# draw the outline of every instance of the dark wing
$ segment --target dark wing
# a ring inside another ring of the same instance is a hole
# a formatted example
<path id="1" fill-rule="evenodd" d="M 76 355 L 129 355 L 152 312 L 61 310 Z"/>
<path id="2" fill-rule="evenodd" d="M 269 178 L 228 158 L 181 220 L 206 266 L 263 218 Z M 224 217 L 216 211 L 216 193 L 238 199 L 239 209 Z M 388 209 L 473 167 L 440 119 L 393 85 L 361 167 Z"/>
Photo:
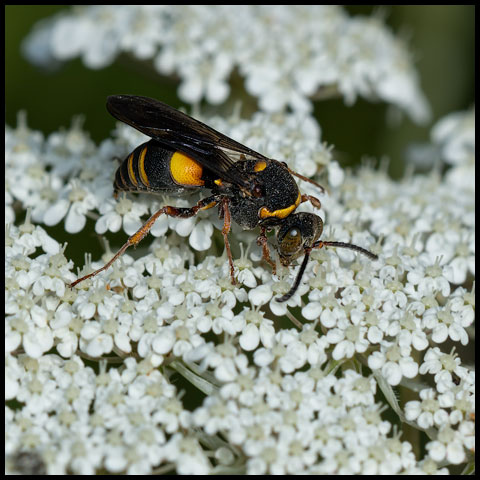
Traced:
<path id="1" fill-rule="evenodd" d="M 181 151 L 190 156 L 224 180 L 251 191 L 255 183 L 254 177 L 234 167 L 236 160 L 229 155 L 228 151 L 261 159 L 265 157 L 228 137 L 199 121 L 159 101 L 146 97 L 130 95 L 114 95 L 107 98 L 107 109 L 112 116 L 149 136 L 166 147 Z"/>

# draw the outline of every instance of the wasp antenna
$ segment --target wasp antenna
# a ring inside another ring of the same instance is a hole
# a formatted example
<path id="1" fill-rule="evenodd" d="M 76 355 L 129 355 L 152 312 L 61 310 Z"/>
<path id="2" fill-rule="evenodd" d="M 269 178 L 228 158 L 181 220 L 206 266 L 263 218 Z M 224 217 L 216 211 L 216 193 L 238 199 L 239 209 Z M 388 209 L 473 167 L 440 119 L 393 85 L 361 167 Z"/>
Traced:
<path id="1" fill-rule="evenodd" d="M 363 248 L 353 244 L 341 242 L 329 241 L 317 241 L 313 246 L 313 248 L 321 248 L 324 246 L 347 248 L 358 252 L 363 254 L 372 260 L 377 260 L 378 256 L 367 250 Z"/>
<path id="2" fill-rule="evenodd" d="M 284 302 L 290 299 L 295 293 L 299 286 L 307 265 L 309 257 L 310 251 L 312 249 L 306 249 L 304 258 L 292 288 L 284 295 L 276 298 L 276 302 Z"/>
<path id="3" fill-rule="evenodd" d="M 314 185 L 321 190 L 322 194 L 323 193 L 325 192 L 325 188 L 318 183 L 292 170 L 287 166 L 289 173 L 299 178 L 304 181 L 305 181 Z"/>

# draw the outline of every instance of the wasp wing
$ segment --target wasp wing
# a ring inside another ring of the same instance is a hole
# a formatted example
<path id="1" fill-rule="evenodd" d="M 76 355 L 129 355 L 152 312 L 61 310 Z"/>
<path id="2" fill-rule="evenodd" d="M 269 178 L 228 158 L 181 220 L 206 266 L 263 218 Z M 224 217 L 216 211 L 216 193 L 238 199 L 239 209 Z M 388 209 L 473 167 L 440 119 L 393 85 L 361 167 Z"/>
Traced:
<path id="1" fill-rule="evenodd" d="M 190 156 L 224 180 L 239 186 L 250 191 L 255 183 L 254 177 L 234 167 L 236 160 L 229 155 L 228 151 L 255 158 L 264 159 L 265 157 L 199 121 L 162 102 L 146 97 L 130 95 L 114 95 L 107 98 L 107 110 L 117 119 L 131 126 L 155 140 L 166 147 L 181 151 Z"/>

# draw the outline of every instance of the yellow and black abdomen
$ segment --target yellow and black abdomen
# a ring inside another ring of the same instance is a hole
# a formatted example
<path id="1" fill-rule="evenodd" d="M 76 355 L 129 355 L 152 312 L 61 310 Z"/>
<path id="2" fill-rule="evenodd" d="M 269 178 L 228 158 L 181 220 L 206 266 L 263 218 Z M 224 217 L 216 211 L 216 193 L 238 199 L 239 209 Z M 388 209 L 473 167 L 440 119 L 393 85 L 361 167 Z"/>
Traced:
<path id="1" fill-rule="evenodd" d="M 115 194 L 120 191 L 141 192 L 172 192 L 181 193 L 189 189 L 202 188 L 205 184 L 203 177 L 205 172 L 201 164 L 181 152 L 167 149 L 153 139 L 136 148 L 123 162 L 117 170 L 114 183 Z"/>

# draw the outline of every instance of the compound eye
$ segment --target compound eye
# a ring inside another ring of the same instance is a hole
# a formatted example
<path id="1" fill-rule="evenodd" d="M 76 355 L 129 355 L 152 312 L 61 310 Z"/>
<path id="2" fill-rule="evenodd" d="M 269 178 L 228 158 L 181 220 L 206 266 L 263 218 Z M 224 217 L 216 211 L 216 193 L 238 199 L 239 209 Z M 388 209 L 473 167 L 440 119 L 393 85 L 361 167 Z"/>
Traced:
<path id="1" fill-rule="evenodd" d="M 280 250 L 281 254 L 286 256 L 290 256 L 298 252 L 302 247 L 302 236 L 301 232 L 297 227 L 292 227 L 283 238 L 280 243 Z"/>

